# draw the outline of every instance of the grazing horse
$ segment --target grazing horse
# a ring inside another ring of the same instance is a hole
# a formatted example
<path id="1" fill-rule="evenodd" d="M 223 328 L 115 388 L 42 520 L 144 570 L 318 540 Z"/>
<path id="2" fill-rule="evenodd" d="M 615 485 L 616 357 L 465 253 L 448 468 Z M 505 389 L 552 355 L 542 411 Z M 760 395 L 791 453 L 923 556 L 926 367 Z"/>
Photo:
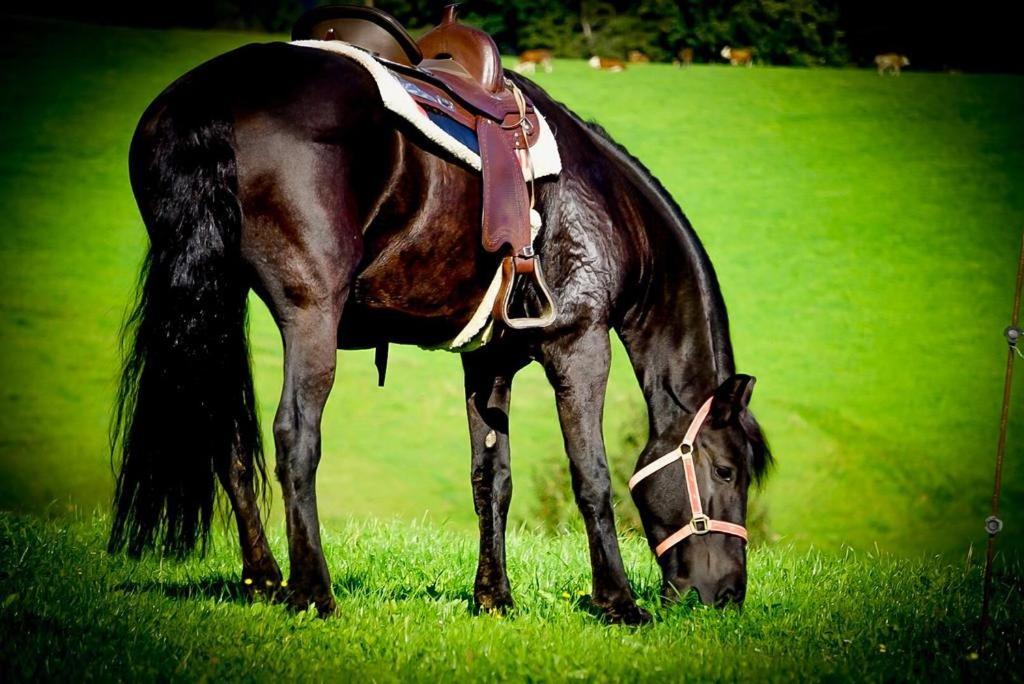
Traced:
<path id="1" fill-rule="evenodd" d="M 264 588 L 296 608 L 335 609 L 321 541 L 314 479 L 321 452 L 321 415 L 334 379 L 337 349 L 371 348 L 389 342 L 431 347 L 452 338 L 470 319 L 496 271 L 499 257 L 480 249 L 481 178 L 448 157 L 383 108 L 372 78 L 357 63 L 323 50 L 273 43 L 243 47 L 200 66 L 169 86 L 145 111 L 130 147 L 130 179 L 150 240 L 138 302 L 124 333 L 129 344 L 114 419 L 115 454 L 119 463 L 110 550 L 137 555 L 152 547 L 180 556 L 207 540 L 218 481 L 226 491 L 238 526 L 246 587 Z M 705 513 L 737 527 L 744 523 L 748 486 L 769 466 L 769 451 L 747 406 L 754 379 L 735 374 L 726 311 L 710 261 L 687 220 L 660 183 L 594 124 L 586 124 L 528 80 L 508 74 L 547 117 L 562 150 L 563 174 L 537 184 L 536 203 L 545 223 L 535 246 L 560 307 L 556 321 L 547 328 L 504 332 L 485 347 L 462 355 L 471 442 L 471 479 L 481 538 L 474 596 L 479 608 L 500 610 L 513 606 L 505 559 L 505 531 L 511 491 L 508 411 L 514 374 L 533 360 L 542 365 L 555 393 L 575 497 L 585 523 L 593 572 L 593 600 L 611 620 L 637 624 L 650 618 L 635 602 L 619 551 L 602 429 L 602 413 L 610 360 L 610 330 L 623 341 L 648 405 L 650 436 L 637 468 L 649 467 L 703 423 L 685 479 L 681 461 L 668 463 L 632 490 L 652 550 Z M 245 329 L 247 294 L 251 289 L 266 303 L 283 336 L 285 379 L 274 426 L 276 472 L 284 497 L 290 566 L 287 584 L 268 545 L 258 505 L 264 472 Z M 695 589 L 706 603 L 742 603 L 746 582 L 744 540 L 735 534 L 699 533 L 659 554 L 666 599 Z M 518 292 L 516 305 L 528 311 L 537 305 L 533 292 Z"/>

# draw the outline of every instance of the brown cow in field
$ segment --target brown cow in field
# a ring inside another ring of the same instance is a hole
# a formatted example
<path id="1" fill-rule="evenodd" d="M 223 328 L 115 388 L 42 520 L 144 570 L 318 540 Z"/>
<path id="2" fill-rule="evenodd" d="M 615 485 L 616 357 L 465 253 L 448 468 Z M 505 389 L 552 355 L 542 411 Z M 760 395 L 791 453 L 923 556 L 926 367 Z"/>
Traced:
<path id="1" fill-rule="evenodd" d="M 684 68 L 688 67 L 693 63 L 694 51 L 692 48 L 683 48 L 677 53 L 677 58 L 674 62 L 675 66 Z"/>
<path id="2" fill-rule="evenodd" d="M 876 56 L 874 60 L 878 71 L 878 75 L 882 75 L 887 72 L 894 76 L 899 76 L 901 73 L 901 68 L 910 65 L 910 61 L 906 56 L 896 53 L 884 53 Z"/>
<path id="3" fill-rule="evenodd" d="M 620 72 L 626 69 L 626 64 L 621 60 L 613 58 L 608 58 L 600 57 L 595 55 L 588 60 L 588 64 L 593 68 L 605 71 L 616 72 Z"/>
<path id="4" fill-rule="evenodd" d="M 551 51 L 546 49 L 535 49 L 522 52 L 518 58 L 518 62 L 514 68 L 520 74 L 534 74 L 538 65 L 544 69 L 545 73 L 551 73 L 553 70 L 553 55 Z"/>
<path id="5" fill-rule="evenodd" d="M 628 54 L 628 61 L 631 63 L 649 63 L 650 59 L 647 55 L 642 52 L 638 50 L 631 50 Z"/>
<path id="6" fill-rule="evenodd" d="M 721 51 L 721 56 L 729 61 L 732 66 L 744 66 L 751 67 L 753 64 L 753 49 L 749 48 L 732 48 L 727 45 Z"/>

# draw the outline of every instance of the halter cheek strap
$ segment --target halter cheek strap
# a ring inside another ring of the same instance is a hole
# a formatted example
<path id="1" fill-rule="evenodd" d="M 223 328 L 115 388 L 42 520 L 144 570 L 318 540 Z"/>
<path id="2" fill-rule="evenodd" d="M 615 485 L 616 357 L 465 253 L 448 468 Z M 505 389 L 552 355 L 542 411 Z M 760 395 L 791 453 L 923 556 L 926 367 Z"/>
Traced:
<path id="1" fill-rule="evenodd" d="M 706 400 L 695 415 L 679 447 L 638 470 L 629 481 L 628 486 L 631 491 L 644 479 L 678 460 L 682 461 L 692 516 L 690 522 L 660 542 L 655 549 L 656 556 L 660 557 L 668 550 L 692 535 L 703 535 L 711 532 L 715 532 L 737 536 L 747 542 L 748 537 L 746 529 L 741 525 L 724 521 L 710 519 L 703 511 L 693 456 L 694 443 L 701 428 L 709 415 L 713 397 Z"/>

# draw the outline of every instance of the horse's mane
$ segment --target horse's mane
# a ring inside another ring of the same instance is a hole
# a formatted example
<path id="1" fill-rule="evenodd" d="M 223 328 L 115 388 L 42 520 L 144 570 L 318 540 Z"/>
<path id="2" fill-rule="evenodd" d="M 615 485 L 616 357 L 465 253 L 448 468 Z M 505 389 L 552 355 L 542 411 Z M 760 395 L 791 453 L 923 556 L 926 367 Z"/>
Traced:
<path id="1" fill-rule="evenodd" d="M 719 379 L 723 381 L 722 372 L 731 373 L 733 368 L 728 320 L 724 300 L 711 261 L 691 224 L 676 201 L 664 186 L 639 159 L 634 156 L 622 145 L 615 141 L 601 125 L 593 121 L 588 122 L 580 121 L 584 129 L 601 150 L 623 170 L 664 220 L 664 225 L 670 227 L 684 252 L 692 259 L 701 297 L 706 311 L 710 312 L 711 333 Z"/>
<path id="2" fill-rule="evenodd" d="M 680 247 L 692 260 L 702 302 L 708 315 L 717 373 L 722 381 L 722 372 L 731 374 L 734 369 L 726 306 L 710 258 L 680 206 L 664 186 L 643 163 L 618 142 L 597 122 L 584 120 L 564 104 L 554 99 L 534 83 L 517 74 L 507 74 L 535 101 L 543 101 L 543 110 L 554 108 L 574 122 L 595 146 L 625 174 L 663 220 L 664 225 L 671 230 Z M 768 471 L 773 460 L 766 440 L 757 422 L 748 418 L 742 426 L 753 449 L 752 469 L 755 480 L 760 481 Z"/>
<path id="3" fill-rule="evenodd" d="M 600 147 L 629 171 L 632 179 L 665 219 L 665 223 L 673 228 L 684 248 L 694 258 L 695 270 L 704 304 L 716 318 L 711 330 L 717 364 L 720 370 L 725 360 L 720 356 L 725 349 L 729 355 L 727 361 L 730 372 L 733 366 L 726 308 L 711 261 L 689 221 L 678 204 L 664 186 L 641 161 L 634 156 L 623 146 L 615 141 L 601 125 L 593 121 L 587 122 L 582 121 L 563 105 L 556 103 L 583 125 L 585 129 Z M 750 417 L 748 412 L 744 412 L 741 425 L 753 450 L 751 463 L 754 479 L 759 482 L 766 474 L 773 460 L 767 442 L 758 423 Z"/>
<path id="4" fill-rule="evenodd" d="M 712 264 L 703 246 L 681 208 L 664 186 L 643 163 L 612 138 L 600 124 L 583 120 L 566 105 L 554 99 L 534 83 L 517 74 L 505 72 L 535 101 L 543 101 L 542 109 L 550 110 L 554 108 L 577 124 L 581 132 L 631 181 L 661 218 L 681 249 L 692 262 L 705 309 L 710 315 L 711 332 L 717 373 L 733 373 L 734 364 L 732 359 L 727 312 Z M 648 231 L 657 228 L 647 225 Z"/>

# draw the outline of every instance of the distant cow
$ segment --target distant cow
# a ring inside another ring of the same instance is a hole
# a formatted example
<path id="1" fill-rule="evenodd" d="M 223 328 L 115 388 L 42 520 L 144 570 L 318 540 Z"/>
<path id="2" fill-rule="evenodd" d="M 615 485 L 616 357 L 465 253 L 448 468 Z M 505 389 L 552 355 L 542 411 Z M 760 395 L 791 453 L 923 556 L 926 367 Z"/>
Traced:
<path id="1" fill-rule="evenodd" d="M 647 55 L 642 52 L 638 50 L 631 50 L 628 54 L 628 61 L 631 63 L 649 63 L 650 59 Z"/>
<path id="2" fill-rule="evenodd" d="M 553 72 L 553 55 L 550 50 L 542 49 L 526 50 L 520 54 L 518 58 L 518 62 L 514 68 L 519 74 L 534 74 L 538 65 L 547 73 Z"/>
<path id="3" fill-rule="evenodd" d="M 593 68 L 605 71 L 616 72 L 620 72 L 626 69 L 626 64 L 621 60 L 613 58 L 607 58 L 596 56 L 594 56 L 589 59 L 588 64 Z"/>
<path id="4" fill-rule="evenodd" d="M 727 45 L 721 51 L 721 56 L 725 59 L 729 60 L 730 64 L 734 66 L 744 66 L 751 67 L 753 64 L 753 50 L 750 48 L 732 48 Z"/>
<path id="5" fill-rule="evenodd" d="M 901 72 L 902 67 L 909 66 L 910 62 L 906 56 L 896 53 L 887 53 L 877 55 L 874 60 L 878 71 L 878 75 L 882 75 L 887 72 L 894 76 L 899 76 Z"/>
<path id="6" fill-rule="evenodd" d="M 683 48 L 677 53 L 677 58 L 674 62 L 674 65 L 678 67 L 688 67 L 693 63 L 694 51 L 692 48 Z"/>

